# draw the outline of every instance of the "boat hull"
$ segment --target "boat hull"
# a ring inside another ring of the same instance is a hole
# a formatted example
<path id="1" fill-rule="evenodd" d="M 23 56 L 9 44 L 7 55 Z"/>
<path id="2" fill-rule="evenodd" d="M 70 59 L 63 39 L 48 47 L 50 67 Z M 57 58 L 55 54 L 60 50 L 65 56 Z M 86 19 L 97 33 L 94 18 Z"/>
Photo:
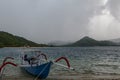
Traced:
<path id="1" fill-rule="evenodd" d="M 32 75 L 40 78 L 40 79 L 44 79 L 48 76 L 50 69 L 50 68 L 53 63 L 52 62 L 49 62 L 39 65 L 34 66 L 30 65 L 29 66 L 23 65 L 20 67 L 27 72 Z"/>

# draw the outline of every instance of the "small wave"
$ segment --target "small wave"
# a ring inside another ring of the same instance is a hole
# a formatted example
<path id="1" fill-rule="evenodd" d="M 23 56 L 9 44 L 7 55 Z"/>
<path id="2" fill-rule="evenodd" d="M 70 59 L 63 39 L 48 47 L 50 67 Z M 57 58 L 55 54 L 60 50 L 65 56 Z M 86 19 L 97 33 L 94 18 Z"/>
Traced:
<path id="1" fill-rule="evenodd" d="M 110 72 L 95 72 L 95 74 L 100 75 L 120 75 L 120 73 Z"/>
<path id="2" fill-rule="evenodd" d="M 83 74 L 94 74 L 96 73 L 92 70 L 82 70 L 84 71 Z"/>

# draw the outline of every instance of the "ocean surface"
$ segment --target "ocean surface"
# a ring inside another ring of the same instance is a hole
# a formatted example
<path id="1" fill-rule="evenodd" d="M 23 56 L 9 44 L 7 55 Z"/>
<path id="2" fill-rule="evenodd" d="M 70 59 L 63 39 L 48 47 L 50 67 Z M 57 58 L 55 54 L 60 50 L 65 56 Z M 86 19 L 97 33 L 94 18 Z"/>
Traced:
<path id="1" fill-rule="evenodd" d="M 55 75 L 66 75 L 71 76 L 85 74 L 96 74 L 94 75 L 106 74 L 120 75 L 120 47 L 41 47 L 33 47 L 28 49 L 35 50 L 39 50 L 47 55 L 48 59 L 51 60 L 55 60 L 60 57 L 62 56 L 67 57 L 70 63 L 71 67 L 75 68 L 75 71 L 69 70 L 65 68 L 56 65 L 52 65 L 52 67 L 50 71 L 50 76 Z M 9 56 L 14 58 L 14 60 L 10 60 L 10 59 L 7 61 L 11 61 L 15 63 L 20 64 L 20 56 L 21 52 L 25 50 L 25 48 L 9 48 L 5 47 L 7 48 L 1 48 L 0 51 L 0 61 L 1 65 L 4 58 Z M 10 65 L 8 65 L 5 67 L 4 74 L 7 75 L 12 75 L 16 76 L 25 75 L 25 73 L 21 72 L 21 71 L 18 65 L 18 67 L 14 67 Z M 66 64 L 63 60 L 59 62 L 62 63 L 66 65 Z"/>

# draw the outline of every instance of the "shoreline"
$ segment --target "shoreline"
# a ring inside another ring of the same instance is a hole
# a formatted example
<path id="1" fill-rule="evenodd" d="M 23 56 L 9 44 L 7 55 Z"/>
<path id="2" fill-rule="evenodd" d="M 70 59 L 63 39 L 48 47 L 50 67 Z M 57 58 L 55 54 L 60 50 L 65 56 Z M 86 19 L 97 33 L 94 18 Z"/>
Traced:
<path id="1" fill-rule="evenodd" d="M 83 75 L 79 75 L 75 76 L 77 75 L 71 76 L 73 75 L 69 76 L 59 75 L 52 76 L 48 76 L 45 80 L 120 80 L 120 75 L 97 75 L 85 74 L 81 74 Z M 35 77 L 29 76 L 30 77 L 26 76 L 5 76 L 4 75 L 3 80 L 35 80 Z M 39 80 L 41 79 L 36 79 Z"/>

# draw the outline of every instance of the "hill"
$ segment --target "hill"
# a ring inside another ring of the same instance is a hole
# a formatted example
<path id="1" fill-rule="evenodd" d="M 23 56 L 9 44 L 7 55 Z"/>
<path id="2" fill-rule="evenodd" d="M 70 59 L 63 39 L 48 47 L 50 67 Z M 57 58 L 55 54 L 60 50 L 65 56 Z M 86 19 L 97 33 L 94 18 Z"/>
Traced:
<path id="1" fill-rule="evenodd" d="M 75 46 L 73 47 L 82 46 L 119 46 L 115 43 L 110 41 L 98 41 L 87 36 L 85 37 L 84 37 L 81 39 L 71 44 L 67 45 L 64 46 Z"/>
<path id="2" fill-rule="evenodd" d="M 73 42 L 67 41 L 69 42 L 65 41 L 51 41 L 53 42 L 49 42 L 48 45 L 52 45 L 57 46 L 66 45 L 71 43 Z"/>
<path id="3" fill-rule="evenodd" d="M 29 40 L 25 39 L 25 38 L 13 35 L 7 32 L 1 31 L 0 32 L 0 47 L 21 47 L 26 46 L 35 47 L 46 46 L 48 45 L 42 44 L 38 44 Z"/>
<path id="4" fill-rule="evenodd" d="M 109 40 L 110 41 L 118 43 L 120 43 L 120 38 L 118 38 Z"/>

